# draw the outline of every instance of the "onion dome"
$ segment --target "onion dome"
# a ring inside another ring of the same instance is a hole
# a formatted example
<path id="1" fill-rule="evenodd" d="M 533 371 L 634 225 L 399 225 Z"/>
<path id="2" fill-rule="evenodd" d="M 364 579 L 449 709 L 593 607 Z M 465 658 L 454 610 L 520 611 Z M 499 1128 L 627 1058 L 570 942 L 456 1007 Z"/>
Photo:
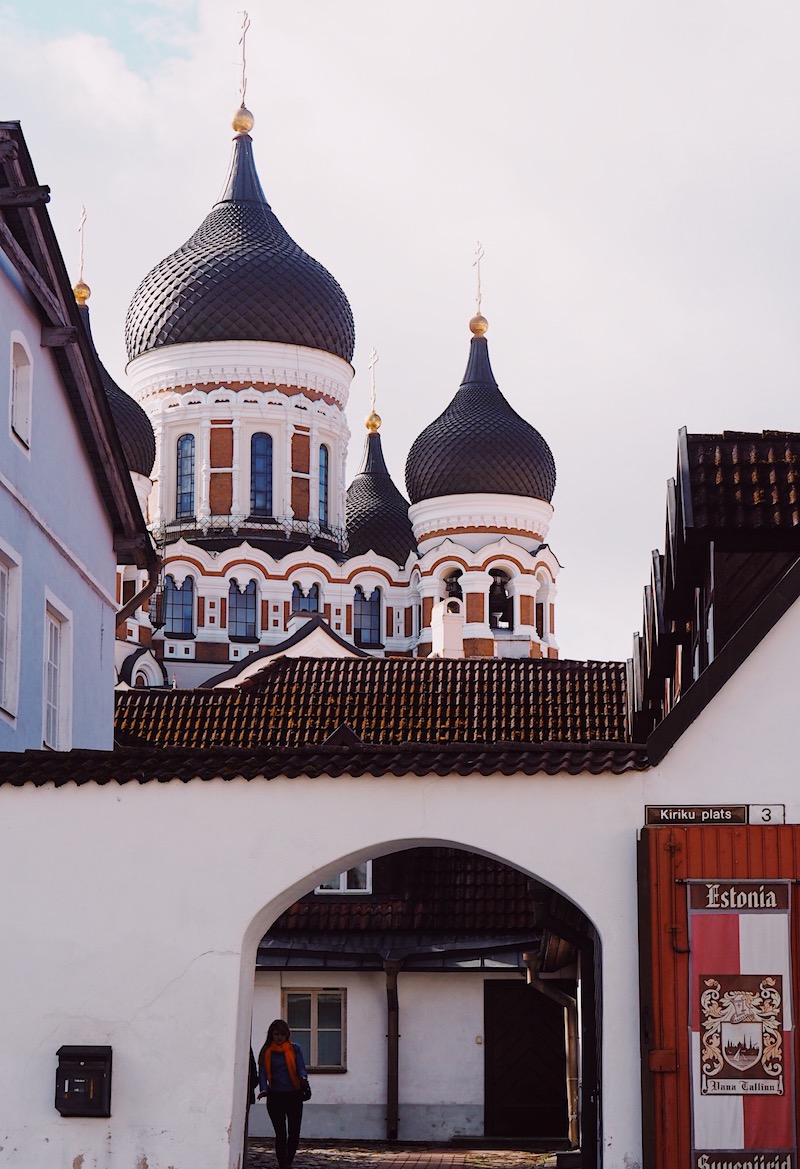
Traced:
<path id="1" fill-rule="evenodd" d="M 129 359 L 163 346 L 194 342 L 227 341 L 264 341 L 304 346 L 330 353 L 351 362 L 354 345 L 354 320 L 346 296 L 334 277 L 289 236 L 268 204 L 256 172 L 249 129 L 254 119 L 243 107 L 234 119 L 235 138 L 229 174 L 221 197 L 195 233 L 180 248 L 155 266 L 139 285 L 129 307 L 126 322 L 126 340 Z"/>
<path id="2" fill-rule="evenodd" d="M 88 302 L 91 293 L 88 285 L 79 279 L 73 290 L 80 314 L 95 356 L 110 409 L 121 443 L 127 466 L 130 471 L 149 477 L 153 468 L 156 452 L 155 438 L 150 420 L 140 405 L 117 385 L 104 366 L 97 353 L 91 330 Z"/>
<path id="3" fill-rule="evenodd" d="M 478 315 L 469 323 L 473 334 L 467 368 L 461 386 L 446 410 L 417 437 L 409 453 L 406 465 L 406 485 L 412 504 L 441 496 L 471 494 L 499 494 L 523 496 L 550 502 L 555 489 L 556 473 L 552 452 L 543 437 L 511 407 L 498 388 L 489 362 L 486 319 Z"/>
<path id="4" fill-rule="evenodd" d="M 346 500 L 346 526 L 350 556 L 362 555 L 371 551 L 393 561 L 400 566 L 404 565 L 410 552 L 417 550 L 412 527 L 408 514 L 409 505 L 393 482 L 385 463 L 380 436 L 378 430 L 381 420 L 373 411 L 366 421 L 368 431 L 361 468 L 348 488 Z"/>

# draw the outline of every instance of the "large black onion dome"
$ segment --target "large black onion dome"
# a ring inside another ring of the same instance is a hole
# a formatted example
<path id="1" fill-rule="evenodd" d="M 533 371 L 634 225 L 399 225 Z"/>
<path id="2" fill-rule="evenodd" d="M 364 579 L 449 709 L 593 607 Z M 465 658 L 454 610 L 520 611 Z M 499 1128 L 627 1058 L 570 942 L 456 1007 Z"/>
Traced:
<path id="1" fill-rule="evenodd" d="M 367 435 L 361 468 L 348 488 L 346 500 L 346 526 L 350 556 L 365 554 L 371 551 L 388 558 L 400 566 L 404 565 L 411 550 L 416 551 L 416 545 L 408 513 L 409 505 L 393 482 L 385 463 L 379 434 L 374 432 Z"/>
<path id="2" fill-rule="evenodd" d="M 97 354 L 91 330 L 88 304 L 82 303 L 78 308 L 95 354 L 103 385 L 129 470 L 149 477 L 155 464 L 156 447 L 154 434 L 151 423 L 146 413 L 136 401 L 119 387 L 108 372 Z"/>
<path id="3" fill-rule="evenodd" d="M 254 164 L 251 138 L 246 133 L 235 136 L 230 172 L 223 194 L 203 223 L 184 245 L 153 268 L 135 291 L 126 319 L 126 338 L 129 360 L 158 347 L 182 343 L 232 340 L 277 342 L 304 346 L 334 354 L 350 362 L 354 347 L 354 324 L 351 309 L 343 290 L 330 273 L 292 240 L 272 211 L 262 190 Z"/>
<path id="4" fill-rule="evenodd" d="M 446 410 L 417 437 L 409 453 L 406 465 L 406 487 L 412 503 L 447 495 L 474 494 L 507 494 L 551 501 L 555 489 L 556 473 L 552 452 L 543 437 L 511 407 L 499 390 L 490 366 L 487 342 L 484 336 L 473 336 L 467 368 L 460 388 Z"/>

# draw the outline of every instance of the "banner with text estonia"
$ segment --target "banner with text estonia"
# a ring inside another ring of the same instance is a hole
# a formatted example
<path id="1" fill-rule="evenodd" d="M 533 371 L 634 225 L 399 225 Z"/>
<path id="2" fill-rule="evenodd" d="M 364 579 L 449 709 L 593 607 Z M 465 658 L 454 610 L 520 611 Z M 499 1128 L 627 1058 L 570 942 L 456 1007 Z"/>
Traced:
<path id="1" fill-rule="evenodd" d="M 793 1019 L 791 979 L 790 883 L 786 881 L 715 881 L 688 881 L 690 963 L 690 1045 L 692 1093 L 692 1169 L 797 1169 L 796 1127 L 794 1102 Z"/>

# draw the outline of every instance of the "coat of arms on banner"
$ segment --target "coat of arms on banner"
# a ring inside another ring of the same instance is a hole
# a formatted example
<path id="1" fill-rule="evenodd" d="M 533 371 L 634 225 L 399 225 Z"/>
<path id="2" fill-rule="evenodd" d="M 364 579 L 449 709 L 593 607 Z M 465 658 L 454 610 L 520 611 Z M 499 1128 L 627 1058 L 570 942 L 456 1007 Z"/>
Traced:
<path id="1" fill-rule="evenodd" d="M 701 1091 L 703 1095 L 756 1095 L 784 1093 L 782 1023 L 782 977 L 778 975 L 701 975 L 700 980 L 701 1039 Z"/>

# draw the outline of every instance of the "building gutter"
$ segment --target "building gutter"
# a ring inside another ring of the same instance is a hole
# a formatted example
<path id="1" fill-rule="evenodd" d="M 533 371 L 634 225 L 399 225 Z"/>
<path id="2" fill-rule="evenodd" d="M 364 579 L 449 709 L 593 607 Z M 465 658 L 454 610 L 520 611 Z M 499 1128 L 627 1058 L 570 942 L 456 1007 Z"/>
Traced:
<path id="1" fill-rule="evenodd" d="M 386 1140 L 393 1142 L 398 1140 L 399 1120 L 399 1019 L 398 974 L 402 963 L 394 961 L 384 961 L 384 968 L 386 975 L 387 1011 L 387 1088 L 386 1111 Z"/>

